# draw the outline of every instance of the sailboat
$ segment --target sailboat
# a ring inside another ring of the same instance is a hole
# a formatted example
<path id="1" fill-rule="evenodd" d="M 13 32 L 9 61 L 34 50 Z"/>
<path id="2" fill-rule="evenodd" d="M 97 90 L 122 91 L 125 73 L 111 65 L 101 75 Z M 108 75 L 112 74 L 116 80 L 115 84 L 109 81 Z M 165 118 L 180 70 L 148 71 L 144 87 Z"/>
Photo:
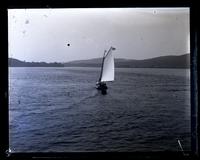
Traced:
<path id="1" fill-rule="evenodd" d="M 108 49 L 108 53 L 105 49 L 102 61 L 100 76 L 98 82 L 96 84 L 96 88 L 101 91 L 103 95 L 107 94 L 107 91 L 108 87 L 106 86 L 106 82 L 114 81 L 114 58 L 112 54 L 112 51 L 116 49 L 115 48 L 111 46 L 109 50 Z"/>

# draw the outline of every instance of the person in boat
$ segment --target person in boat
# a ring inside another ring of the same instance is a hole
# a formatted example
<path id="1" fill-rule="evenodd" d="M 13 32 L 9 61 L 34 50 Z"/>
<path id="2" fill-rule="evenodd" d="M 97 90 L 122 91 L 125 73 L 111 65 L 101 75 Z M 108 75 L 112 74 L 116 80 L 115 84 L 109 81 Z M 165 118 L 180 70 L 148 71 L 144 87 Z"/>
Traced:
<path id="1" fill-rule="evenodd" d="M 96 86 L 97 84 L 97 89 L 102 91 L 102 94 L 106 94 L 107 92 L 106 91 L 108 88 L 105 82 L 97 82 Z"/>

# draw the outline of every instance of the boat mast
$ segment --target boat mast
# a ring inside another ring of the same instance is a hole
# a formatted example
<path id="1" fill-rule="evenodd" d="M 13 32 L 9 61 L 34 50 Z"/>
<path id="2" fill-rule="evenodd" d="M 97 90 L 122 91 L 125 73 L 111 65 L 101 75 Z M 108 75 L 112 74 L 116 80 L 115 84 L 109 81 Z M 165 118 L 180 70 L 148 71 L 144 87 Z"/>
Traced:
<path id="1" fill-rule="evenodd" d="M 105 57 L 105 53 L 107 52 L 105 49 L 103 56 L 101 67 L 101 74 L 100 72 L 99 83 L 101 80 L 103 70 L 103 66 Z"/>

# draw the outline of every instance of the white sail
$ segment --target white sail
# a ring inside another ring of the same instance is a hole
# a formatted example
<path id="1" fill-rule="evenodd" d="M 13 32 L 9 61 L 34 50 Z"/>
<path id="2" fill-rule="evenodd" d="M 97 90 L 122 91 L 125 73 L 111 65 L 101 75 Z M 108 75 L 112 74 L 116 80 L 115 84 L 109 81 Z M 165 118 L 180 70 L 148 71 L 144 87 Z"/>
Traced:
<path id="1" fill-rule="evenodd" d="M 107 54 L 104 58 L 102 72 L 101 80 L 100 80 L 101 82 L 114 81 L 114 58 L 112 54 L 112 50 L 116 49 L 112 47 L 111 47 Z"/>

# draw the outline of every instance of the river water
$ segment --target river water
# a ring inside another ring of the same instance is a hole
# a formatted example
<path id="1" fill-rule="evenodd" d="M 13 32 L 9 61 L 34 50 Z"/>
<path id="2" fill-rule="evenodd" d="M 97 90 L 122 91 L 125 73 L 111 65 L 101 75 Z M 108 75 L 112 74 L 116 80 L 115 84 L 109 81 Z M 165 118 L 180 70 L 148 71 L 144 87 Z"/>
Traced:
<path id="1" fill-rule="evenodd" d="M 99 68 L 62 67 L 58 68 L 22 67 L 11 67 L 9 71 L 9 138 L 10 148 L 12 152 L 67 152 L 102 151 L 117 151 L 122 152 L 126 151 L 130 152 L 135 151 L 179 151 L 180 149 L 177 141 L 180 140 L 184 150 L 190 150 L 190 74 L 188 69 L 163 69 L 137 68 L 117 68 L 115 72 L 115 82 L 107 82 L 108 90 L 108 95 L 103 95 L 94 87 L 100 73 Z"/>

